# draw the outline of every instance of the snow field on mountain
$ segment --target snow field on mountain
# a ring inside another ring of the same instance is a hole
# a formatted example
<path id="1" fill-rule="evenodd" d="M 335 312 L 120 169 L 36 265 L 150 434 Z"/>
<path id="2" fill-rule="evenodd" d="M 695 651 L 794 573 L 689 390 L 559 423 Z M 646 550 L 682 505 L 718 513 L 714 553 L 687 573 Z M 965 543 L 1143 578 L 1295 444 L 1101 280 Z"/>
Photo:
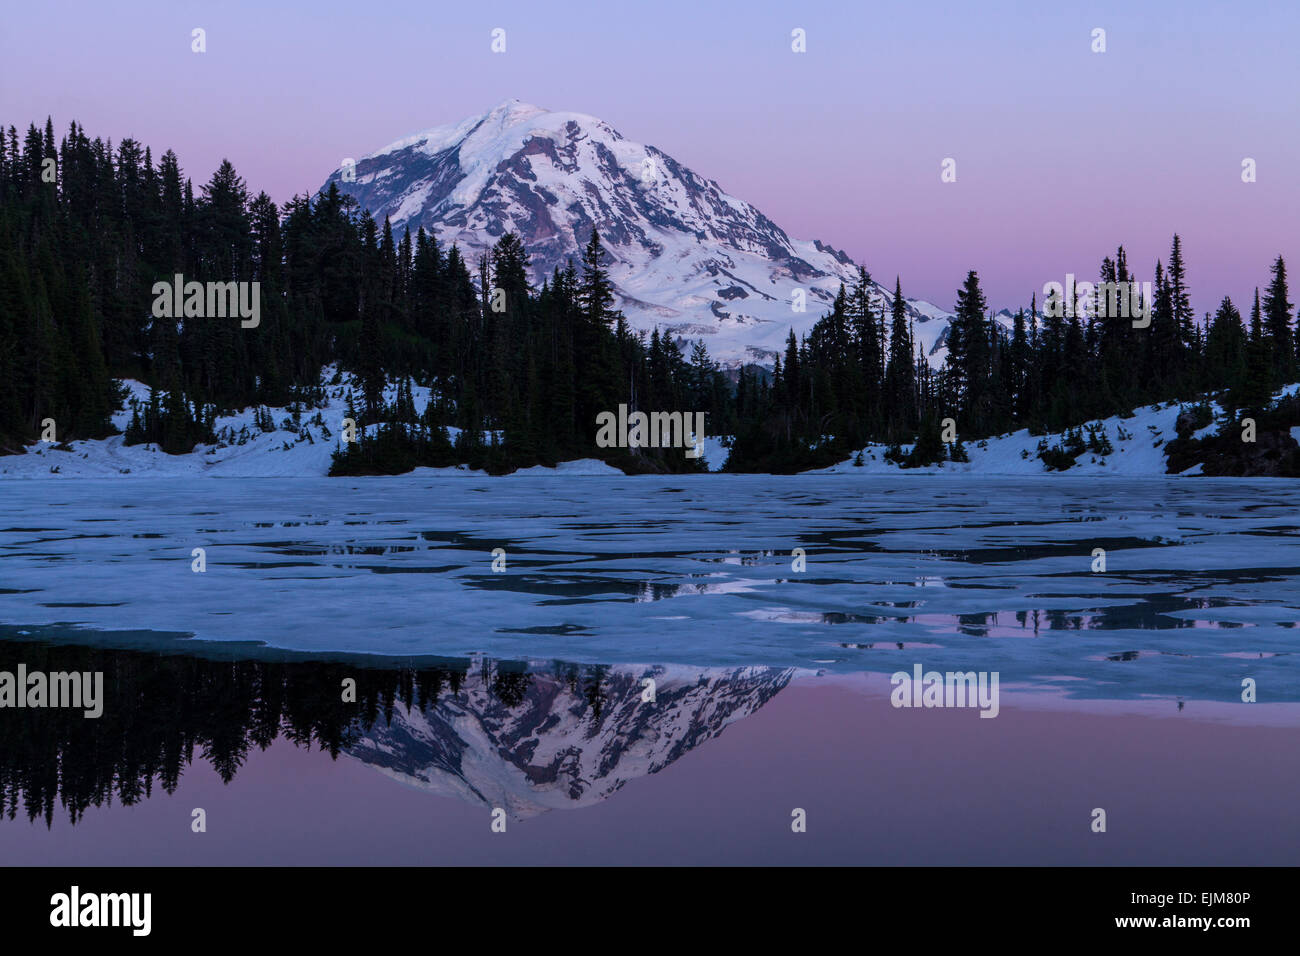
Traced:
<path id="1" fill-rule="evenodd" d="M 551 111 L 510 98 L 485 113 L 408 136 L 362 158 L 350 180 L 339 170 L 326 182 L 353 196 L 381 222 L 387 216 L 394 230 L 426 228 L 447 249 L 454 243 L 472 264 L 508 230 L 518 234 L 531 255 L 536 285 L 569 260 L 578 263 L 593 225 L 601 231 L 619 304 L 633 329 L 647 332 L 656 327 L 683 340 L 703 339 L 713 357 L 730 367 L 755 360 L 768 365 L 784 348 L 787 332 L 806 333 L 829 307 L 842 283 L 850 287 L 858 277 L 858 266 L 819 241 L 793 239 L 753 205 L 727 193 L 717 182 L 695 173 L 657 147 L 632 142 L 599 118 L 571 111 Z M 933 363 L 942 361 L 950 313 L 927 302 L 905 299 L 917 340 Z M 874 285 L 879 309 L 889 308 L 893 289 Z M 807 295 L 806 311 L 793 310 L 796 289 Z"/>

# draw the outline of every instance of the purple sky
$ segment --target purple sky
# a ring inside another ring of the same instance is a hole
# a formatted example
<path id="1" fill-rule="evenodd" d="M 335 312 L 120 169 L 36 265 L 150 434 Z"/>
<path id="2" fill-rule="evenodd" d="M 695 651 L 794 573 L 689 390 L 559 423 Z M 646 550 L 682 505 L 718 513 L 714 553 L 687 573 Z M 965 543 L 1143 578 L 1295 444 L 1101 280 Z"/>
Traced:
<path id="1" fill-rule="evenodd" d="M 1300 27 L 1300 4 L 1287 0 L 1237 4 L 1164 0 L 1073 3 L 791 2 L 714 5 L 668 0 L 645 3 L 387 3 L 140 0 L 124 5 L 49 0 L 8 8 L 0 41 L 0 122 L 22 126 L 52 114 L 60 136 L 74 117 L 94 136 L 133 136 L 160 151 L 172 146 L 195 181 L 205 181 L 223 156 L 277 200 L 318 187 L 344 156 L 363 156 L 406 134 L 485 111 L 506 97 L 598 115 L 632 140 L 653 144 L 759 208 L 796 238 L 818 238 L 844 249 L 886 283 L 901 273 L 905 292 L 948 308 L 967 268 L 979 270 L 993 306 L 1014 306 L 1069 271 L 1093 279 L 1102 256 L 1122 241 L 1145 278 L 1176 230 L 1184 239 L 1194 304 L 1203 312 L 1228 293 L 1242 306 L 1280 252 L 1300 271 L 1300 61 L 1292 48 Z M 807 31 L 807 53 L 792 53 L 789 33 L 797 26 Z M 492 28 L 507 30 L 507 53 L 489 52 Z M 207 53 L 190 52 L 193 27 L 207 30 Z M 943 158 L 957 161 L 957 183 L 940 183 Z M 1240 181 L 1245 156 L 1258 162 L 1258 182 Z M 1107 52 L 1090 51 L 1095 27 L 1106 29 Z"/>
<path id="2" fill-rule="evenodd" d="M 508 823 L 505 834 L 491 832 L 488 808 L 408 787 L 353 759 L 302 750 L 280 739 L 266 753 L 255 749 L 228 786 L 197 753 L 173 797 L 156 786 L 151 797 L 134 806 L 92 807 L 75 828 L 59 805 L 51 828 L 19 818 L 0 821 L 0 855 L 8 865 L 620 865 L 1267 865 L 1290 865 L 1300 848 L 1294 813 L 1300 770 L 1290 727 L 1233 725 L 1200 712 L 1196 701 L 1180 714 L 1168 700 L 1166 717 L 1109 715 L 1110 701 L 1094 713 L 1018 709 L 1007 694 L 997 720 L 982 720 L 971 710 L 893 709 L 884 698 L 828 682 L 800 682 L 654 774 L 634 778 L 603 802 Z M 1109 830 L 1103 836 L 1090 830 L 1093 807 L 1107 809 Z M 798 836 L 789 829 L 793 807 L 807 811 L 808 830 Z M 208 832 L 191 833 L 191 811 L 206 810 Z"/>

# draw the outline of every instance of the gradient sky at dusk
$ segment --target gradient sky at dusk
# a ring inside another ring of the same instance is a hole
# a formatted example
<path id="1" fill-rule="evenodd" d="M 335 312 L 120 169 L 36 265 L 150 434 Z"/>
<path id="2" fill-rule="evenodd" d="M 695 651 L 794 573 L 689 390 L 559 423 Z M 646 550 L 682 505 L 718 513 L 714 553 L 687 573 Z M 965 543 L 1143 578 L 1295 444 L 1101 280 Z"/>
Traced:
<path id="1" fill-rule="evenodd" d="M 0 43 L 0 121 L 21 127 L 52 114 L 60 137 L 75 117 L 93 138 L 133 136 L 160 152 L 171 146 L 197 185 L 227 156 L 251 185 L 280 200 L 318 187 L 345 156 L 360 157 L 410 133 L 486 111 L 505 98 L 597 115 L 634 141 L 653 144 L 759 208 L 796 238 L 819 238 L 845 250 L 887 284 L 901 273 L 904 292 L 949 308 L 966 269 L 977 268 L 994 307 L 1027 304 L 1030 293 L 1070 272 L 1093 279 L 1101 258 L 1122 241 L 1145 279 L 1177 230 L 1183 236 L 1195 307 L 1204 312 L 1229 293 L 1243 310 L 1279 252 L 1300 278 L 1300 62 L 1300 5 L 1292 0 L 1228 3 L 1163 0 L 1051 3 L 805 2 L 497 3 L 143 0 L 122 4 L 48 1 L 8 7 Z M 507 29 L 507 53 L 489 52 L 493 27 Z M 957 183 L 939 182 L 944 157 L 957 159 Z M 190 30 L 207 30 L 207 53 L 190 52 Z M 790 52 L 790 31 L 807 30 L 807 54 Z M 1258 161 L 1258 182 L 1241 183 L 1242 158 Z M 1090 52 L 1094 27 L 1107 29 L 1107 53 Z"/>

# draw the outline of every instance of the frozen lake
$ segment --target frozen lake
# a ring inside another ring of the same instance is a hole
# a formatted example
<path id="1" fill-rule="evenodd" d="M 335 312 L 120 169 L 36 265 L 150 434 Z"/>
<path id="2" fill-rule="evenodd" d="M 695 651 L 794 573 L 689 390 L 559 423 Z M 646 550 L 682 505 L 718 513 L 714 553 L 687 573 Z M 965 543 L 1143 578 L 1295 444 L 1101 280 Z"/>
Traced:
<path id="1" fill-rule="evenodd" d="M 1237 479 L 1031 478 L 797 476 L 539 477 L 437 477 L 416 475 L 393 478 L 38 480 L 0 483 L 0 635 L 105 640 L 104 630 L 266 644 L 294 650 L 411 656 L 485 654 L 501 659 L 797 668 L 810 671 L 997 670 L 1004 690 L 1029 689 L 1079 698 L 1239 701 L 1243 677 L 1257 681 L 1259 702 L 1300 701 L 1300 482 Z M 205 549 L 206 571 L 192 571 L 194 548 Z M 1105 549 L 1105 571 L 1093 571 L 1096 548 Z M 792 568 L 795 548 L 805 551 L 806 569 Z M 492 570 L 497 548 L 504 549 L 505 570 Z"/>

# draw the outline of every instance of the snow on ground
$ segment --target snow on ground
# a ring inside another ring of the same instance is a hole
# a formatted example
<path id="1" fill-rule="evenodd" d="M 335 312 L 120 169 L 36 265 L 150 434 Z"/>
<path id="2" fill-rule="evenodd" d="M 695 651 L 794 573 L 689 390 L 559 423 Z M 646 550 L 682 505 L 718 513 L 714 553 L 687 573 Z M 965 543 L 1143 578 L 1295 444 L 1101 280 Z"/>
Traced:
<path id="1" fill-rule="evenodd" d="M 1185 406 L 1176 403 L 1139 407 L 1131 418 L 1116 416 L 1087 423 L 1080 430 L 1086 440 L 1089 427 L 1101 427 L 1114 450 L 1106 457 L 1087 450 L 1079 455 L 1074 466 L 1063 472 L 1049 471 L 1038 455 L 1039 444 L 1045 440 L 1047 449 L 1062 445 L 1063 432 L 1031 436 L 1027 428 L 1002 436 L 964 443 L 969 462 L 944 462 L 928 467 L 904 469 L 884 457 L 886 445 L 869 445 L 862 450 L 863 465 L 854 465 L 855 455 L 836 465 L 806 473 L 813 474 L 940 474 L 1021 475 L 1066 474 L 1073 476 L 1105 475 L 1160 476 L 1167 474 L 1166 445 L 1177 437 L 1175 423 Z M 1210 403 L 1216 422 L 1193 433 L 1195 438 L 1203 438 L 1217 431 L 1223 411 L 1217 403 Z M 1278 392 L 1279 396 L 1291 395 L 1300 385 L 1290 385 Z M 1179 473 L 1188 476 L 1200 474 L 1201 465 Z M 1292 435 L 1300 443 L 1300 428 L 1292 429 Z M 913 445 L 903 445 L 903 453 L 909 452 Z"/>
<path id="2" fill-rule="evenodd" d="M 703 448 L 703 457 L 708 470 L 712 472 L 720 471 L 725 464 L 730 452 L 729 448 L 724 445 L 720 436 L 706 436 L 702 442 Z"/>
<path id="3" fill-rule="evenodd" d="M 288 408 L 269 408 L 276 430 L 264 433 L 255 423 L 256 407 L 218 418 L 213 429 L 222 440 L 214 445 L 200 445 L 187 455 L 167 455 L 154 443 L 126 446 L 124 434 L 98 440 L 70 442 L 71 451 L 60 450 L 56 445 L 39 443 L 29 447 L 27 455 L 0 457 L 0 478 L 75 477 L 181 477 L 203 475 L 227 477 L 281 477 L 327 474 L 347 407 L 349 381 L 345 378 L 342 384 L 326 385 L 327 406 L 302 412 L 299 426 L 294 426 Z M 150 391 L 146 384 L 126 379 L 129 396 L 147 405 Z M 113 424 L 124 432 L 131 418 L 130 399 L 113 417 Z M 412 394 L 418 410 L 428 402 L 428 388 L 415 387 Z M 322 372 L 322 384 L 333 380 L 335 369 L 329 367 Z M 397 390 L 390 386 L 385 399 L 393 399 Z M 322 426 L 313 422 L 319 412 Z"/>
<path id="4" fill-rule="evenodd" d="M 573 461 L 561 463 L 554 468 L 548 468 L 544 466 L 535 466 L 516 470 L 511 476 L 564 475 L 621 475 L 622 471 L 597 459 L 581 459 Z"/>
<path id="5" fill-rule="evenodd" d="M 347 408 L 350 389 L 358 394 L 349 375 L 341 375 L 337 384 L 326 384 L 326 407 L 304 411 L 297 426 L 286 408 L 269 409 L 277 430 L 265 434 L 255 423 L 255 407 L 217 419 L 215 429 L 222 440 L 215 445 L 201 445 L 187 455 L 169 456 L 153 444 L 125 446 L 123 435 L 97 440 L 71 442 L 69 452 L 51 444 L 36 443 L 25 455 L 0 457 L 0 478 L 81 477 L 282 477 L 327 475 Z M 1102 428 L 1114 451 L 1105 457 L 1085 450 L 1065 474 L 1151 476 L 1166 475 L 1166 444 L 1176 437 L 1175 423 L 1184 406 L 1174 403 L 1139 408 L 1130 419 L 1117 416 L 1088 423 L 1082 430 L 1086 439 L 1088 425 Z M 883 457 L 887 446 L 875 444 L 862 449 L 863 465 L 854 465 L 855 454 L 839 464 L 807 474 L 972 474 L 1017 476 L 1051 474 L 1037 454 L 1041 441 L 1053 449 L 1062 443 L 1062 432 L 1033 436 L 1025 430 L 964 444 L 970 462 L 946 462 L 923 468 L 903 469 Z M 542 466 L 519 470 L 516 474 L 579 476 L 622 474 L 616 468 L 594 459 L 581 459 L 550 468 Z M 704 459 L 710 473 L 722 470 L 729 453 L 723 436 L 705 436 Z M 415 469 L 416 475 L 481 476 L 486 473 L 463 466 Z M 131 397 L 147 404 L 149 387 L 132 379 L 125 382 Z M 411 391 L 417 413 L 422 413 L 429 400 L 429 388 L 415 385 Z M 129 403 L 112 417 L 117 428 L 125 430 L 131 416 Z M 1193 432 L 1197 439 L 1213 433 L 1219 426 L 1217 422 Z M 322 383 L 334 382 L 337 370 L 330 366 L 322 371 Z M 1279 397 L 1296 393 L 1300 383 L 1282 388 Z M 396 386 L 388 386 L 385 401 L 395 398 Z M 1202 467 L 1198 465 L 1180 474 L 1199 475 Z M 1223 412 L 1216 403 L 1211 405 L 1217 420 Z M 454 441 L 460 429 L 448 428 L 450 438 Z M 1290 433 L 1300 443 L 1300 426 Z"/>
<path id="6" fill-rule="evenodd" d="M 126 446 L 124 434 L 104 439 L 71 442 L 69 452 L 53 444 L 38 443 L 28 447 L 28 454 L 0 457 L 0 478 L 81 477 L 270 477 L 327 476 L 347 409 L 350 389 L 361 400 L 349 374 L 341 375 L 334 385 L 336 370 L 329 366 L 321 372 L 327 398 L 325 407 L 303 411 L 296 426 L 287 407 L 269 408 L 276 431 L 264 432 L 255 424 L 256 407 L 247 408 L 235 414 L 217 417 L 214 429 L 220 439 L 216 445 L 200 445 L 187 455 L 167 455 L 154 443 Z M 527 474 L 590 475 L 622 474 L 617 469 L 592 459 L 561 463 L 555 470 L 540 466 L 522 471 Z M 131 418 L 130 398 L 148 405 L 150 387 L 135 380 L 125 380 L 130 397 L 113 417 L 113 424 L 124 432 Z M 415 475 L 483 476 L 487 473 L 462 466 L 443 468 L 417 468 Z M 418 415 L 424 411 L 431 393 L 426 386 L 412 386 L 412 397 Z M 384 401 L 396 398 L 396 385 L 387 387 Z M 453 443 L 461 430 L 450 426 L 447 431 Z M 380 426 L 370 425 L 365 432 L 372 435 Z M 714 440 L 711 447 L 715 458 L 720 447 Z M 723 450 L 718 465 L 726 458 Z"/>

